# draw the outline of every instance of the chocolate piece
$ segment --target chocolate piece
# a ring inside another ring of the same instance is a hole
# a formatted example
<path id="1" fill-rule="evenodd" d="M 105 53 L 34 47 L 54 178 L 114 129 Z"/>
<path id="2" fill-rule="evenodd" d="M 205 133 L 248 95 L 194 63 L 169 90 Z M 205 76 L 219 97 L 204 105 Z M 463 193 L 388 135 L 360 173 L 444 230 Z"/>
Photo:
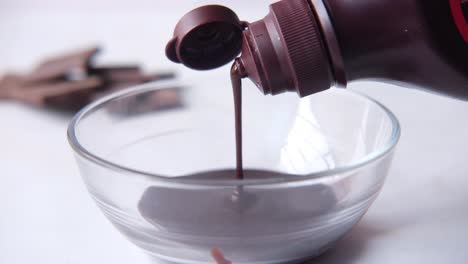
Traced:
<path id="1" fill-rule="evenodd" d="M 142 83 L 175 77 L 172 73 L 161 73 L 145 74 L 138 65 L 93 66 L 92 61 L 99 50 L 98 46 L 88 48 L 48 59 L 39 64 L 29 75 L 7 74 L 0 79 L 0 99 L 8 99 L 20 101 L 29 105 L 54 108 L 59 110 L 76 111 L 92 101 L 112 92 Z M 175 104 L 179 104 L 173 95 L 170 95 L 167 102 L 162 102 L 163 97 L 159 94 L 157 97 L 146 101 L 144 106 L 131 105 L 138 111 L 151 108 L 171 107 Z"/>
<path id="2" fill-rule="evenodd" d="M 99 52 L 99 48 L 95 46 L 68 54 L 51 58 L 46 60 L 38 65 L 34 71 L 30 75 L 26 77 L 24 81 L 28 83 L 32 83 L 45 81 L 53 79 L 68 79 L 69 75 L 75 74 L 87 75 L 88 68 L 91 64 L 92 58 Z"/>
<path id="3" fill-rule="evenodd" d="M 84 102 L 78 99 L 75 95 L 80 94 L 89 94 L 94 89 L 100 86 L 102 83 L 100 79 L 96 77 L 92 77 L 88 79 L 79 81 L 60 81 L 49 83 L 40 84 L 24 87 L 20 89 L 8 89 L 8 97 L 34 106 L 59 105 L 64 109 L 63 102 L 68 102 L 73 111 L 76 107 L 71 107 L 73 105 L 81 104 L 89 101 Z M 67 96 L 70 99 L 62 99 Z"/>
<path id="4" fill-rule="evenodd" d="M 137 83 L 141 79 L 143 74 L 139 66 L 110 66 L 108 67 L 94 67 L 90 69 L 90 74 L 97 75 L 104 79 L 107 82 L 132 82 L 136 80 Z"/>
<path id="5" fill-rule="evenodd" d="M 167 89 L 156 90 L 151 93 L 147 93 L 137 96 L 133 97 L 125 98 L 111 102 L 108 109 L 115 114 L 124 115 L 132 115 L 144 113 L 153 111 L 157 111 L 168 110 L 184 106 L 181 95 L 181 88 L 169 88 Z M 114 91 L 122 89 L 118 87 L 111 90 Z M 106 95 L 108 93 L 101 93 L 100 96 Z"/>
<path id="6" fill-rule="evenodd" d="M 144 74 L 139 66 L 106 66 L 104 67 L 92 67 L 90 70 L 90 74 L 99 76 L 107 82 L 112 83 L 126 82 L 131 83 L 140 83 L 153 81 L 172 78 L 174 77 L 174 73 L 167 73 Z"/>
<path id="7" fill-rule="evenodd" d="M 12 89 L 16 89 L 21 86 L 22 83 L 21 76 L 13 74 L 7 74 L 0 79 L 0 99 L 6 99 L 10 98 L 10 94 Z"/>
<path id="8" fill-rule="evenodd" d="M 56 90 L 54 94 L 48 94 L 43 100 L 43 104 L 38 106 L 47 106 L 53 108 L 57 110 L 67 111 L 71 111 L 73 112 L 77 111 L 87 104 L 92 102 L 92 96 L 94 92 L 99 88 L 102 83 L 100 79 L 96 77 L 92 77 L 86 80 L 61 83 L 62 87 L 55 87 Z M 56 84 L 58 86 L 61 84 Z"/>

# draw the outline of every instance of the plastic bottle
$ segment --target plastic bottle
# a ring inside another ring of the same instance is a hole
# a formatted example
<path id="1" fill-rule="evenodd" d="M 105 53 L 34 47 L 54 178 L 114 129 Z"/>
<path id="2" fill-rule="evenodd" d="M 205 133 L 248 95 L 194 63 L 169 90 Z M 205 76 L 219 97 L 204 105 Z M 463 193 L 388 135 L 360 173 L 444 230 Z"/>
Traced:
<path id="1" fill-rule="evenodd" d="M 171 60 L 182 63 L 193 69 L 206 70 L 222 66 L 241 54 L 238 60 L 243 76 L 252 79 L 263 93 L 275 95 L 288 91 L 295 91 L 302 97 L 336 86 L 344 87 L 350 81 L 369 79 L 422 88 L 450 96 L 468 99 L 468 0 L 282 0 L 271 5 L 267 17 L 252 23 L 242 22 L 232 10 L 222 6 L 205 6 L 192 11 L 182 18 L 176 27 L 173 38 L 167 46 L 166 53 Z"/>

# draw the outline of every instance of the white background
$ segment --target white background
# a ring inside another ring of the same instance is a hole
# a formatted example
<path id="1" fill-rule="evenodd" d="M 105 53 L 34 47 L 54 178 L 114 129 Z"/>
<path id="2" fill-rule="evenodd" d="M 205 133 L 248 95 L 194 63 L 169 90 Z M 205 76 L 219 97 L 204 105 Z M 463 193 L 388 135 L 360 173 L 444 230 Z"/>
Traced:
<path id="1" fill-rule="evenodd" d="M 312 263 L 466 263 L 468 256 L 468 109 L 468 103 L 389 85 L 367 82 L 353 84 L 349 88 L 361 91 L 379 100 L 391 109 L 400 119 L 403 131 L 401 140 L 384 190 L 361 223 L 334 249 Z M 90 199 L 82 183 L 66 140 L 66 128 L 71 116 L 35 109 L 11 102 L 0 102 L 0 264 L 31 263 L 63 264 L 124 263 L 147 263 L 145 256 L 125 239 L 110 225 Z M 105 48 L 98 61 L 103 63 L 124 62 L 143 63 L 148 70 L 177 70 L 181 76 L 197 78 L 226 78 L 226 68 L 210 73 L 190 72 L 170 63 L 164 58 L 164 47 L 178 18 L 189 9 L 209 1 L 168 1 L 146 0 L 118 1 L 0 0 L 0 74 L 8 70 L 26 71 L 45 55 L 98 43 Z M 211 1 L 226 4 L 236 10 L 242 19 L 255 20 L 266 14 L 268 1 L 233 1 Z"/>

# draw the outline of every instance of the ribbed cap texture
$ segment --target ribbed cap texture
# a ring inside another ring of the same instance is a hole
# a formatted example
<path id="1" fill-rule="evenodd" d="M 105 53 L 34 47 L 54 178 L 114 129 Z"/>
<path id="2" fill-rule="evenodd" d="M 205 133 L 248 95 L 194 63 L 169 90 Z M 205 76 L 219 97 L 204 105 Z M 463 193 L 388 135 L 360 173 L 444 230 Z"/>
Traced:
<path id="1" fill-rule="evenodd" d="M 282 34 L 291 63 L 295 85 L 300 95 L 303 96 L 330 88 L 333 80 L 326 48 L 325 48 L 317 22 L 307 0 L 283 0 L 272 5 L 272 10 L 278 22 L 281 34 Z"/>

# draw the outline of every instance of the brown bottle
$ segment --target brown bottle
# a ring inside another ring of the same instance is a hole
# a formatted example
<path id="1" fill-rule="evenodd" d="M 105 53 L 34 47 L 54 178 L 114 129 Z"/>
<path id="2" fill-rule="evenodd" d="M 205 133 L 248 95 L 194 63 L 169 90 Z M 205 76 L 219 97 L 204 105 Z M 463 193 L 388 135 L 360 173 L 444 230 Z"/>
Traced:
<path id="1" fill-rule="evenodd" d="M 283 0 L 271 5 L 269 14 L 263 19 L 252 23 L 243 22 L 228 8 L 220 6 L 206 6 L 194 10 L 182 18 L 176 27 L 173 38 L 167 46 L 166 53 L 171 60 L 182 63 L 191 68 L 202 70 L 213 69 L 227 63 L 240 54 L 239 65 L 243 70 L 243 76 L 248 77 L 266 94 L 278 94 L 288 91 L 294 91 L 303 97 L 336 86 L 344 87 L 350 81 L 368 79 L 419 87 L 458 98 L 468 99 L 468 0 Z"/>

